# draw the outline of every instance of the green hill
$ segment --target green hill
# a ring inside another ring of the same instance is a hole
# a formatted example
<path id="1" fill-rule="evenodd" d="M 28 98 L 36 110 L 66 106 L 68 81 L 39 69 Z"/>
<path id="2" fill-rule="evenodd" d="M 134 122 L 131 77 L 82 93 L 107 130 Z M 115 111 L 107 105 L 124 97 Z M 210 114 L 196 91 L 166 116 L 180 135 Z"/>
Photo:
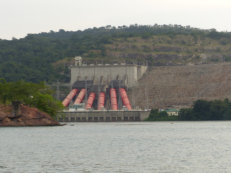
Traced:
<path id="1" fill-rule="evenodd" d="M 28 81 L 35 82 L 43 81 L 52 82 L 58 80 L 65 82 L 69 82 L 69 70 L 68 66 L 73 63 L 71 58 L 81 55 L 86 63 L 113 63 L 117 62 L 134 63 L 143 63 L 156 66 L 165 65 L 199 64 L 230 61 L 231 59 L 231 33 L 227 32 L 218 32 L 214 29 L 208 30 L 204 30 L 176 25 L 158 25 L 148 26 L 132 25 L 128 27 L 126 26 L 116 27 L 108 26 L 104 27 L 88 29 L 81 31 L 70 32 L 62 30 L 58 32 L 49 31 L 49 33 L 31 34 L 22 39 L 4 40 L 0 40 L 0 78 L 4 78 L 8 81 L 15 81 L 21 79 Z"/>

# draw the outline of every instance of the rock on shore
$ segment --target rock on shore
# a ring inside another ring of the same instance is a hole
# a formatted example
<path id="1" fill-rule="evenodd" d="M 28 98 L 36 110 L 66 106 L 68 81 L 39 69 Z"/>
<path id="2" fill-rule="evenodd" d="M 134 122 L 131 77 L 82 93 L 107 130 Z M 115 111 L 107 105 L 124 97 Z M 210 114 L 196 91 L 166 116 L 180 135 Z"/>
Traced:
<path id="1" fill-rule="evenodd" d="M 53 120 L 50 115 L 41 111 L 36 108 L 29 107 L 24 105 L 20 105 L 16 116 L 14 112 L 12 106 L 4 105 L 0 105 L 0 126 L 53 126 L 60 125 L 57 121 Z"/>

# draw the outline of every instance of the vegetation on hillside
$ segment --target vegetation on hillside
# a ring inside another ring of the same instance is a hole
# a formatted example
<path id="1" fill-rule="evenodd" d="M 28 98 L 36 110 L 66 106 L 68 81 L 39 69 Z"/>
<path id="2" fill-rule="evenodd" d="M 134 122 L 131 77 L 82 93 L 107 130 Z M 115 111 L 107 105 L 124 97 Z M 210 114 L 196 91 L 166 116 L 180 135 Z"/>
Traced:
<path id="1" fill-rule="evenodd" d="M 69 82 L 69 71 L 68 66 L 72 63 L 72 58 L 79 55 L 83 57 L 86 63 L 112 63 L 116 62 L 137 63 L 147 63 L 150 65 L 171 65 L 193 63 L 205 63 L 231 60 L 231 33 L 225 32 L 218 32 L 214 29 L 208 30 L 201 30 L 187 26 L 185 27 L 177 25 L 156 25 L 150 26 L 132 25 L 128 27 L 126 26 L 115 27 L 109 26 L 97 28 L 87 29 L 83 31 L 68 32 L 63 30 L 56 32 L 50 31 L 49 33 L 29 34 L 24 38 L 20 39 L 4 40 L 0 40 L 0 77 L 4 78 L 8 81 L 15 81 L 22 80 L 33 82 L 38 82 L 42 81 L 53 82 L 57 80 L 65 82 Z"/>
<path id="2" fill-rule="evenodd" d="M 14 102 L 18 102 L 33 107 L 35 107 L 51 115 L 51 116 L 55 116 L 57 112 L 58 111 L 62 109 L 63 109 L 62 103 L 56 100 L 52 97 L 52 91 L 43 83 L 36 84 L 34 83 L 22 81 L 11 82 L 7 82 L 3 79 L 1 79 L 0 82 L 0 103 L 5 104 L 10 104 Z"/>

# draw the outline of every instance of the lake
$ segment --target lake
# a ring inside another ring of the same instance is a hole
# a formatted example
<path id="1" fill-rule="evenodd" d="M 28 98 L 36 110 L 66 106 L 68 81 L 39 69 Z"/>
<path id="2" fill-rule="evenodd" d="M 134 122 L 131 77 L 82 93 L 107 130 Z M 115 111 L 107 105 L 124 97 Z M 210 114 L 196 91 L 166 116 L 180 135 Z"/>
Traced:
<path id="1" fill-rule="evenodd" d="M 109 123 L 69 123 L 65 126 L 53 127 L 30 127 L 0 128 L 0 173 L 24 173 L 28 172 L 33 173 L 42 172 L 56 173 L 87 172 L 106 172 L 119 172 L 123 173 L 134 172 L 146 172 L 181 173 L 231 172 L 231 121 L 209 121 L 205 122 L 131 122 Z"/>

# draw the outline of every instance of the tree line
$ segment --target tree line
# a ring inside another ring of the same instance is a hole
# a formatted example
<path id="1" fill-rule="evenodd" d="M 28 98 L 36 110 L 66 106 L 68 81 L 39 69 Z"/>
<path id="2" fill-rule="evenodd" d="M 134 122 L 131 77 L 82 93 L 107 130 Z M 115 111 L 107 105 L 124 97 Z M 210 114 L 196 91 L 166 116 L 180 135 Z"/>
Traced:
<path id="1" fill-rule="evenodd" d="M 224 100 L 212 100 L 214 101 L 199 100 L 195 101 L 192 108 L 185 108 L 180 110 L 178 116 L 168 116 L 168 114 L 164 111 L 160 112 L 156 109 L 151 110 L 150 114 L 147 120 L 148 121 L 197 121 L 216 120 L 231 120 L 231 104 L 230 100 L 226 99 Z"/>
<path id="2" fill-rule="evenodd" d="M 217 100 L 211 101 L 201 100 L 197 100 L 194 104 L 192 108 L 182 109 L 180 110 L 179 115 L 179 120 L 231 120 L 231 102 L 227 99 L 223 100 Z"/>

